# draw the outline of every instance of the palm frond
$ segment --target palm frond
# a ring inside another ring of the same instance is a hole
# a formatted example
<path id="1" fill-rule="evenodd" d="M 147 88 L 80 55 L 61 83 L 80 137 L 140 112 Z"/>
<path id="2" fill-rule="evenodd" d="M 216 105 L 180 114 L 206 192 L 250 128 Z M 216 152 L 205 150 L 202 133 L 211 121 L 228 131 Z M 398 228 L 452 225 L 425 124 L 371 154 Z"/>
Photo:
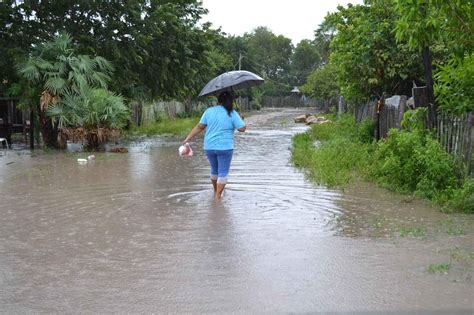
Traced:
<path id="1" fill-rule="evenodd" d="M 86 90 L 89 86 L 88 87 L 88 82 L 86 76 L 80 73 L 75 73 L 73 77 L 73 81 L 72 88 L 76 90 L 77 93 L 81 93 L 81 91 Z"/>
<path id="2" fill-rule="evenodd" d="M 77 68 L 81 73 L 88 74 L 94 71 L 95 64 L 94 60 L 90 57 L 86 55 L 79 55 L 77 59 L 77 64 L 76 62 Z"/>
<path id="3" fill-rule="evenodd" d="M 17 70 L 19 75 L 24 78 L 30 81 L 37 81 L 39 80 L 41 75 L 37 65 L 37 61 L 36 58 L 30 58 L 22 65 L 18 66 Z"/>
<path id="4" fill-rule="evenodd" d="M 109 77 L 106 73 L 100 72 L 95 72 L 88 78 L 90 79 L 90 83 L 92 86 L 99 87 L 105 89 L 107 88 L 108 84 L 111 80 L 110 75 Z"/>
<path id="5" fill-rule="evenodd" d="M 58 49 L 62 52 L 68 52 L 72 49 L 70 47 L 72 40 L 69 34 L 68 34 L 64 32 L 60 32 L 51 43 L 53 47 Z"/>
<path id="6" fill-rule="evenodd" d="M 52 76 L 47 79 L 44 86 L 46 90 L 48 90 L 51 94 L 56 95 L 63 95 L 67 86 L 66 85 L 67 81 L 58 75 L 54 75 L 56 76 Z"/>
<path id="7" fill-rule="evenodd" d="M 108 74 L 114 71 L 114 68 L 111 62 L 107 61 L 105 58 L 98 56 L 94 58 L 94 60 L 99 69 L 106 72 Z"/>

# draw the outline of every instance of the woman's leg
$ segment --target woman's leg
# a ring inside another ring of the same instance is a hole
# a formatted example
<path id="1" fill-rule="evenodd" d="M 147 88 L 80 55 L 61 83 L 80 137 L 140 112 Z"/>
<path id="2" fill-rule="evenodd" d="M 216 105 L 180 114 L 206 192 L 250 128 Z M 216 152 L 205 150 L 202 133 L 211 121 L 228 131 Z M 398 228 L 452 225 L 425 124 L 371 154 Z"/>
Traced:
<path id="1" fill-rule="evenodd" d="M 218 161 L 216 152 L 213 150 L 205 150 L 206 155 L 209 161 L 211 169 L 210 175 L 212 186 L 213 184 L 214 194 L 215 194 L 217 190 L 218 169 Z"/>
<path id="2" fill-rule="evenodd" d="M 218 170 L 218 176 L 216 184 L 216 188 L 215 199 L 221 199 L 225 186 L 227 182 L 227 177 L 229 173 L 231 161 L 232 160 L 233 150 L 217 150 Z"/>
<path id="3" fill-rule="evenodd" d="M 214 195 L 216 193 L 217 189 L 217 179 L 215 179 L 211 178 L 211 182 L 213 186 L 214 191 Z"/>

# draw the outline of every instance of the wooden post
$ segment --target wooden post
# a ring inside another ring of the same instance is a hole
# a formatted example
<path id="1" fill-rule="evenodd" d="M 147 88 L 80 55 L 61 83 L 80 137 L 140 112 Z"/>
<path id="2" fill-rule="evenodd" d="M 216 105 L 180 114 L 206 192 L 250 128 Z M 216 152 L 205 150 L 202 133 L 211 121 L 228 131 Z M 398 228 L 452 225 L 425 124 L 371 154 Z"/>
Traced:
<path id="1" fill-rule="evenodd" d="M 32 109 L 30 112 L 30 124 L 29 139 L 30 149 L 33 150 L 34 150 L 34 139 L 35 123 L 35 119 L 34 112 Z"/>
<path id="2" fill-rule="evenodd" d="M 432 129 L 436 127 L 436 116 L 437 112 L 434 95 L 433 86 L 432 63 L 430 48 L 426 45 L 422 50 L 422 55 L 424 68 L 426 85 L 427 99 L 426 107 L 428 107 L 428 129 Z"/>
<path id="3" fill-rule="evenodd" d="M 376 134 L 375 134 L 377 142 L 381 137 L 380 126 L 380 114 L 385 102 L 385 97 L 383 94 L 382 97 L 377 101 L 376 106 L 376 126 L 375 130 Z"/>
<path id="4" fill-rule="evenodd" d="M 398 109 L 398 118 L 396 122 L 396 126 L 399 130 L 401 127 L 401 122 L 402 122 L 406 107 L 407 101 L 407 96 L 403 95 L 401 95 L 400 101 Z"/>
<path id="5" fill-rule="evenodd" d="M 465 158 L 467 169 L 468 175 L 470 172 L 472 155 L 474 140 L 473 141 L 474 133 L 473 123 L 474 117 L 474 113 L 470 112 L 467 120 L 467 124 L 468 136 L 466 149 Z"/>

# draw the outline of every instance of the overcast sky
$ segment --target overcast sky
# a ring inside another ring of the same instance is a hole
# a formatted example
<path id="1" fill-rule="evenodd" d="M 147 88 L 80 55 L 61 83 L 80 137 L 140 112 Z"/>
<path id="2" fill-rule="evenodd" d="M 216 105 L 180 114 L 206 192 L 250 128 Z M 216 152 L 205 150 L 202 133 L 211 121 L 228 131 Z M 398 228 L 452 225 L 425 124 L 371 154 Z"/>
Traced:
<path id="1" fill-rule="evenodd" d="M 291 39 L 294 45 L 303 39 L 314 39 L 314 32 L 323 20 L 327 13 L 336 11 L 338 5 L 347 5 L 348 3 L 359 4 L 363 3 L 363 0 L 203 0 L 203 6 L 209 10 L 209 13 L 203 17 L 203 21 L 210 21 L 216 28 L 221 26 L 223 31 L 232 35 L 241 35 L 254 29 L 259 26 L 267 26 L 271 31 L 277 35 L 282 35 Z"/>

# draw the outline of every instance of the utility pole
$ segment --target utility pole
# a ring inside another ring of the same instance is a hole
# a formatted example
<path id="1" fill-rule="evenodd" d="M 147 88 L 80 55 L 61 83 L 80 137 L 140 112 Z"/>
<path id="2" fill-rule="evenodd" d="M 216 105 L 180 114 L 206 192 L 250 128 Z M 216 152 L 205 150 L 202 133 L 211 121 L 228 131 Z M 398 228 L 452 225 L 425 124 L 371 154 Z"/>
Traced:
<path id="1" fill-rule="evenodd" d="M 243 58 L 241 53 L 239 53 L 239 57 L 238 61 L 239 67 L 239 72 L 241 69 L 241 62 L 242 58 Z"/>

